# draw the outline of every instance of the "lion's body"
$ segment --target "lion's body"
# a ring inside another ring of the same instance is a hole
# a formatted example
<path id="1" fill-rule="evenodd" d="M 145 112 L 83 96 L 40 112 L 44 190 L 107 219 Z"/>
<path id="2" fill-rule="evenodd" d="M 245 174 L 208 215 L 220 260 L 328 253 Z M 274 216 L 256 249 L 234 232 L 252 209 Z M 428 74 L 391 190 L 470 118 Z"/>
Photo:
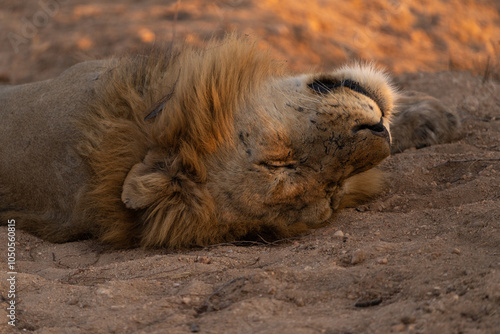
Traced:
<path id="1" fill-rule="evenodd" d="M 382 186 L 382 175 L 372 168 L 382 161 L 390 152 L 388 127 L 395 93 L 385 75 L 368 67 L 355 66 L 324 75 L 285 77 L 281 66 L 251 43 L 232 37 L 221 44 L 212 43 L 204 52 L 190 49 L 171 50 L 111 61 L 95 61 L 76 65 L 55 79 L 29 85 L 0 87 L 0 140 L 3 148 L 0 155 L 0 217 L 3 223 L 8 219 L 15 219 L 22 228 L 53 241 L 62 242 L 91 234 L 117 247 L 145 246 L 186 247 L 233 240 L 253 234 L 270 233 L 277 237 L 294 235 L 323 223 L 339 208 L 377 194 Z"/>
<path id="2" fill-rule="evenodd" d="M 25 221 L 32 222 L 33 229 L 52 240 L 66 240 L 70 234 L 74 237 L 85 232 L 86 228 L 79 228 L 83 223 L 79 211 L 80 197 L 83 193 L 90 177 L 87 164 L 79 157 L 76 148 L 77 143 L 82 139 L 75 123 L 75 117 L 88 107 L 94 87 L 94 79 L 103 67 L 102 62 L 89 62 L 74 66 L 55 79 L 21 86 L 0 86 L 0 109 L 2 121 L 0 125 L 0 140 L 2 144 L 0 170 L 0 206 L 2 220 L 18 218 L 20 226 Z"/>

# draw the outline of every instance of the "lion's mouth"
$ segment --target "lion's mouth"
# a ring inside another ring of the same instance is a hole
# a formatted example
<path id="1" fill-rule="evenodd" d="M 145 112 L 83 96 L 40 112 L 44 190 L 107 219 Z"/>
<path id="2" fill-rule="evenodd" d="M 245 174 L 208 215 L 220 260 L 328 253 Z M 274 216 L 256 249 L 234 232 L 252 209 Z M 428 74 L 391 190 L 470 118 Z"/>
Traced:
<path id="1" fill-rule="evenodd" d="M 381 119 L 379 123 L 375 124 L 362 124 L 357 126 L 353 128 L 353 132 L 356 133 L 363 130 L 368 130 L 374 135 L 380 137 L 389 139 L 389 133 L 387 129 L 383 124 L 383 119 Z"/>

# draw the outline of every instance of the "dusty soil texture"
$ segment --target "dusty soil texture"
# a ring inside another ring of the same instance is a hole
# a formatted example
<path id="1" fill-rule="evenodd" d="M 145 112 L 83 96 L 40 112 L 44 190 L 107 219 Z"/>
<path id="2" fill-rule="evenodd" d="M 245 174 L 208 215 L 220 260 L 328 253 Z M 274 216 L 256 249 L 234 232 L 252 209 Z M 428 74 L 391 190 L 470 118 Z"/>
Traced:
<path id="1" fill-rule="evenodd" d="M 116 1 L 106 0 L 92 5 L 83 0 L 3 1 L 0 10 L 0 82 L 21 83 L 52 77 L 77 61 L 116 54 L 174 38 L 201 45 L 210 36 L 220 37 L 232 29 L 262 38 L 262 44 L 299 71 L 333 66 L 353 57 L 374 60 L 393 71 L 401 88 L 429 92 L 463 114 L 462 138 L 453 143 L 402 152 L 387 159 L 381 166 L 389 175 L 388 189 L 377 199 L 365 205 L 339 212 L 328 226 L 299 238 L 271 243 L 265 240 L 219 245 L 187 251 L 149 250 L 112 250 L 94 240 L 54 245 L 17 230 L 16 265 L 16 328 L 7 325 L 7 227 L 0 227 L 0 333 L 20 332 L 49 333 L 413 333 L 500 333 L 500 86 L 498 82 L 499 2 L 487 1 L 300 1 Z"/>

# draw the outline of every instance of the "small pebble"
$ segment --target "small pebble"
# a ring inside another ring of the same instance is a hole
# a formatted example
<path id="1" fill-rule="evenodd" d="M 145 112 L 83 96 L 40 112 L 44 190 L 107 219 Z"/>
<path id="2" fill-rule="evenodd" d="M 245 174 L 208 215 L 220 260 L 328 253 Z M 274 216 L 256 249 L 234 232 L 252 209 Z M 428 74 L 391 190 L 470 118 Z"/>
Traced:
<path id="1" fill-rule="evenodd" d="M 340 239 L 344 237 L 344 233 L 340 230 L 339 230 L 335 232 L 333 236 L 336 238 L 340 238 Z"/>
<path id="2" fill-rule="evenodd" d="M 305 304 L 302 298 L 298 297 L 300 298 L 296 298 L 295 301 L 294 299 L 296 306 L 301 307 L 303 307 Z"/>
<path id="3" fill-rule="evenodd" d="M 392 328 L 392 332 L 401 332 L 406 331 L 406 326 L 403 324 L 397 324 L 399 325 L 394 325 Z"/>
<path id="4" fill-rule="evenodd" d="M 209 264 L 211 263 L 211 259 L 208 257 L 202 256 L 198 256 L 196 260 L 196 262 L 202 263 L 205 264 Z"/>
<path id="5" fill-rule="evenodd" d="M 400 320 L 403 324 L 407 325 L 412 324 L 416 322 L 416 318 L 413 316 L 403 316 Z"/>
<path id="6" fill-rule="evenodd" d="M 106 288 L 101 288 L 103 287 L 99 288 L 98 288 L 96 292 L 98 294 L 104 295 L 111 296 L 112 293 L 110 289 Z"/>
<path id="7" fill-rule="evenodd" d="M 454 249 L 453 249 L 452 253 L 455 254 L 460 255 L 458 254 L 462 254 L 461 253 L 460 249 L 456 248 Z"/>
<path id="8" fill-rule="evenodd" d="M 382 259 L 378 259 L 377 262 L 379 264 L 386 264 L 388 263 L 388 259 L 386 258 L 380 258 Z"/>
<path id="9" fill-rule="evenodd" d="M 361 263 L 366 259 L 366 254 L 363 250 L 359 249 L 358 249 L 353 252 L 351 260 L 351 264 L 353 265 Z"/>
<path id="10" fill-rule="evenodd" d="M 190 327 L 190 331 L 193 333 L 196 333 L 200 331 L 200 329 L 198 325 L 194 323 L 192 323 L 188 326 Z"/>

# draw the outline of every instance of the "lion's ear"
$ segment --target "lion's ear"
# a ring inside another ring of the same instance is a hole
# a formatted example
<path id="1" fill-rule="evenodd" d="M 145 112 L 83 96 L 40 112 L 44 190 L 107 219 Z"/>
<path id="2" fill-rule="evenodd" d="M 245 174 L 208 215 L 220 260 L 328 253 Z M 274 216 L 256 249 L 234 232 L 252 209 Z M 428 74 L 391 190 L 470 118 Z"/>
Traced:
<path id="1" fill-rule="evenodd" d="M 165 189 L 167 181 L 167 177 L 160 171 L 155 169 L 143 162 L 133 165 L 124 182 L 122 192 L 121 199 L 128 209 L 140 209 L 148 207 L 161 197 L 163 188 Z"/>

